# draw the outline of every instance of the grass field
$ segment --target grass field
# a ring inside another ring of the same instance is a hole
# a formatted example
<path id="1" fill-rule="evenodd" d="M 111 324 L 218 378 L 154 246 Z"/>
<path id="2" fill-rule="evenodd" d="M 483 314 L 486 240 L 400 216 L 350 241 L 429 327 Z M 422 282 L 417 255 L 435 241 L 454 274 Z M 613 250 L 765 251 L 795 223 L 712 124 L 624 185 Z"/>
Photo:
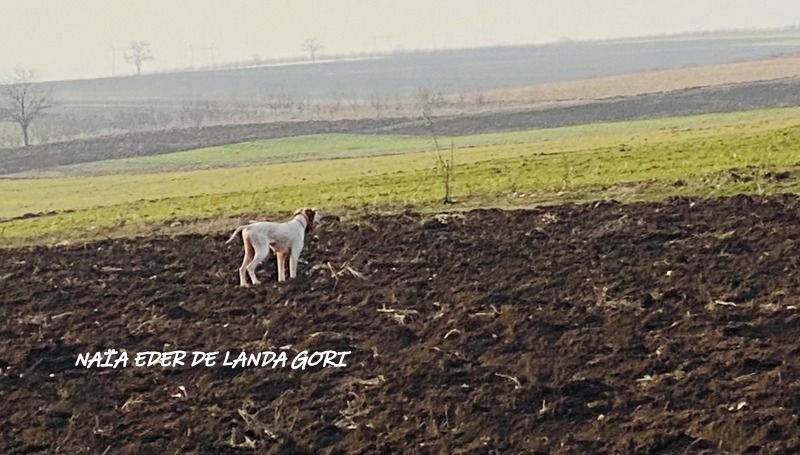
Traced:
<path id="1" fill-rule="evenodd" d="M 427 137 L 327 135 L 247 143 L 129 160 L 104 161 L 60 170 L 77 176 L 0 180 L 0 242 L 5 245 L 73 240 L 198 228 L 209 220 L 221 220 L 220 225 L 231 226 L 230 218 L 242 215 L 283 213 L 305 204 L 345 213 L 364 209 L 385 209 L 409 206 L 424 210 L 441 209 L 441 184 Z M 607 124 L 451 138 L 456 146 L 455 208 L 482 206 L 524 206 L 539 203 L 612 197 L 623 200 L 655 199 L 673 195 L 718 195 L 745 192 L 794 191 L 799 185 L 794 177 L 776 176 L 775 170 L 800 166 L 800 109 L 794 108 Z M 212 167 L 220 163 L 249 166 L 175 172 L 181 167 Z M 97 172 L 122 174 L 93 176 L 76 175 Z M 289 159 L 306 161 L 280 162 Z"/>

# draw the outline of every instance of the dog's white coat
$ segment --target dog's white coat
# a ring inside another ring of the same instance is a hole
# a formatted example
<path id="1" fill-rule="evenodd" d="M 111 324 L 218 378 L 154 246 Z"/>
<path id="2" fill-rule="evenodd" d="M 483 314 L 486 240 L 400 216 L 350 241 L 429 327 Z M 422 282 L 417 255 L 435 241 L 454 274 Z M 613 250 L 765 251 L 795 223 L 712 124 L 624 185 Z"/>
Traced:
<path id="1" fill-rule="evenodd" d="M 255 270 L 263 261 L 269 257 L 270 252 L 274 252 L 277 260 L 279 282 L 286 281 L 286 273 L 285 266 L 287 256 L 289 260 L 289 278 L 295 278 L 300 254 L 304 246 L 306 234 L 316 221 L 317 213 L 314 209 L 302 209 L 297 211 L 291 220 L 283 223 L 264 221 L 251 223 L 237 228 L 226 243 L 232 242 L 241 231 L 244 247 L 244 256 L 242 264 L 239 270 L 240 286 L 248 287 L 247 278 L 248 273 L 252 284 L 257 285 L 261 283 L 255 276 Z"/>

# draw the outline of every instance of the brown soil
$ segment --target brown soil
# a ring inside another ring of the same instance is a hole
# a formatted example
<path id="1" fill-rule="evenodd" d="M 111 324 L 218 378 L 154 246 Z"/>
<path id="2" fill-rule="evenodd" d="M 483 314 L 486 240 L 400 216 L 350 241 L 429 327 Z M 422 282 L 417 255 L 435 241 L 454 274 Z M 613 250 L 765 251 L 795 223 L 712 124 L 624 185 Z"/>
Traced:
<path id="1" fill-rule="evenodd" d="M 600 453 L 605 454 L 800 453 L 800 272 L 800 199 L 788 195 L 763 199 L 750 197 L 626 205 L 609 202 L 518 211 L 482 210 L 435 220 L 408 213 L 320 227 L 304 254 L 300 280 L 274 284 L 274 263 L 260 273 L 268 282 L 255 290 L 236 287 L 241 244 L 223 245 L 227 234 L 118 240 L 51 249 L 40 247 L 0 252 L 0 453 L 336 453 Z M 257 351 L 287 345 L 300 349 L 353 350 L 347 368 L 306 371 L 251 368 L 83 369 L 74 366 L 77 353 L 114 347 L 134 351 L 172 349 Z M 380 309 L 407 310 L 404 321 Z"/>
<path id="2" fill-rule="evenodd" d="M 694 66 L 646 71 L 585 79 L 560 81 L 520 87 L 514 87 L 485 91 L 485 101 L 516 105 L 550 101 L 613 98 L 660 92 L 666 92 L 694 88 L 746 83 L 800 77 L 800 56 L 792 55 L 749 61 L 741 61 L 709 66 Z"/>

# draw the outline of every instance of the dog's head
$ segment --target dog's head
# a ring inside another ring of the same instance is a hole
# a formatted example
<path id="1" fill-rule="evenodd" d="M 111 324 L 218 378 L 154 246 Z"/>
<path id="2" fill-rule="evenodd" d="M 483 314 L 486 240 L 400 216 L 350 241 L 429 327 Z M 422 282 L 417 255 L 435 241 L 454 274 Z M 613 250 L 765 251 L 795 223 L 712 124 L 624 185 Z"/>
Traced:
<path id="1" fill-rule="evenodd" d="M 296 211 L 293 216 L 295 217 L 301 214 L 305 218 L 306 224 L 305 232 L 308 233 L 312 230 L 314 223 L 315 225 L 318 211 L 314 208 L 301 208 Z"/>

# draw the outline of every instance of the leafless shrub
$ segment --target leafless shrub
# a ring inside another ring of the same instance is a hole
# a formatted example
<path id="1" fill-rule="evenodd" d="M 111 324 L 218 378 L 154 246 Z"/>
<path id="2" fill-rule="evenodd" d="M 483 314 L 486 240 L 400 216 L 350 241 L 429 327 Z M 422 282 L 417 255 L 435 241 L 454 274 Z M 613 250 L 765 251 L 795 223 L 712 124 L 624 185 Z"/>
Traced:
<path id="1" fill-rule="evenodd" d="M 418 106 L 422 111 L 424 116 L 432 117 L 432 111 L 440 109 L 446 105 L 443 92 L 439 91 L 434 92 L 431 88 L 421 88 L 417 90 L 416 99 Z"/>
<path id="2" fill-rule="evenodd" d="M 336 93 L 330 97 L 330 101 L 323 106 L 328 115 L 333 121 L 341 110 L 344 96 L 340 93 Z"/>
<path id="3" fill-rule="evenodd" d="M 383 117 L 385 110 L 389 107 L 389 102 L 388 98 L 384 97 L 378 92 L 373 92 L 370 96 L 369 103 L 374 112 L 376 120 Z"/>
<path id="4" fill-rule="evenodd" d="M 296 103 L 294 94 L 289 92 L 281 92 L 268 95 L 266 106 L 274 112 L 288 112 L 292 110 Z"/>
<path id="5" fill-rule="evenodd" d="M 209 101 L 189 101 L 183 103 L 180 105 L 178 114 L 180 123 L 185 126 L 201 127 L 208 121 L 215 117 L 219 109 L 216 103 Z"/>
<path id="6" fill-rule="evenodd" d="M 483 93 L 479 92 L 474 95 L 474 103 L 477 107 L 481 107 L 485 105 L 487 100 L 486 101 L 486 97 Z"/>

